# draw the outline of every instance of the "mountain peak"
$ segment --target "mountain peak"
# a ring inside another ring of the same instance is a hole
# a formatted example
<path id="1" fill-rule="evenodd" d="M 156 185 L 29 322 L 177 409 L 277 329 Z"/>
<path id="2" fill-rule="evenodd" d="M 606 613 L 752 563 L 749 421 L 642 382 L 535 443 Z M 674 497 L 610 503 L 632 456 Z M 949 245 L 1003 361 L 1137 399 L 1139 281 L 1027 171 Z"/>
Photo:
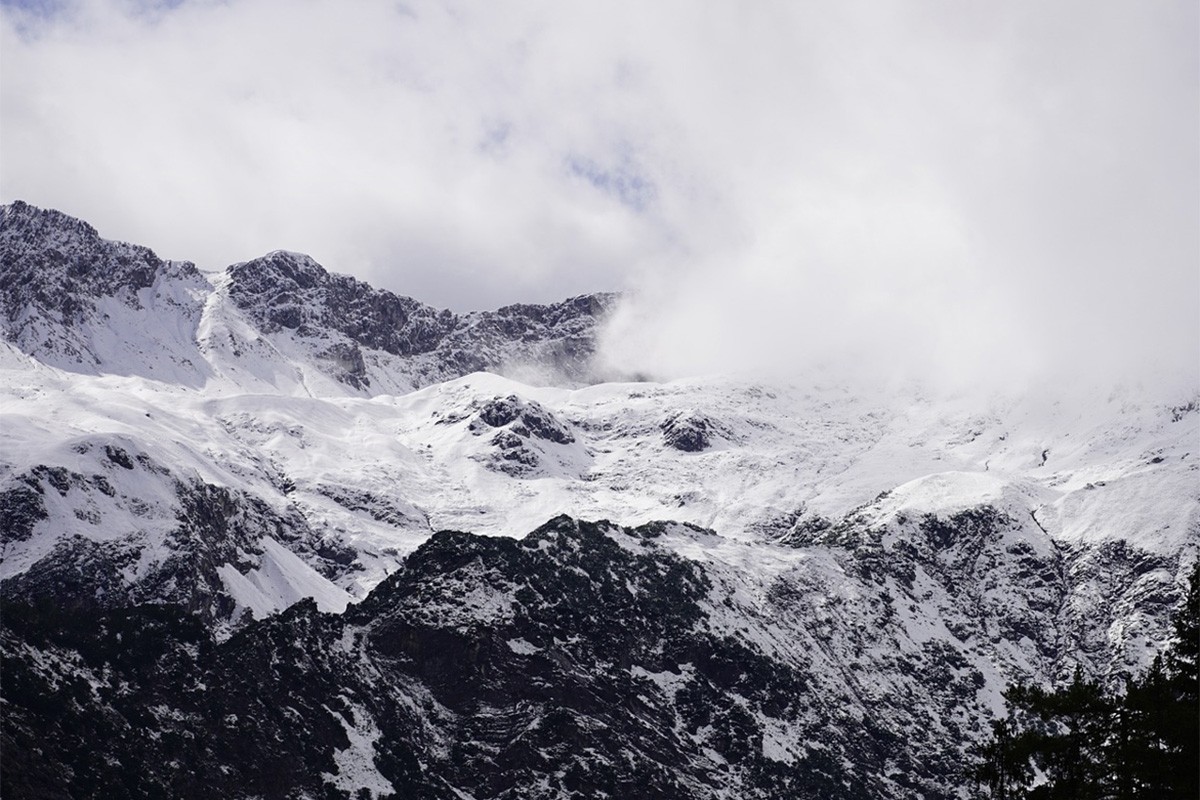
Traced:
<path id="1" fill-rule="evenodd" d="M 72 370 L 94 371 L 121 349 L 120 318 L 144 316 L 145 303 L 154 301 L 148 290 L 164 275 L 190 287 L 205 283 L 193 264 L 186 262 L 165 262 L 147 247 L 102 239 L 92 225 L 56 210 L 43 210 L 20 200 L 0 208 L 0 333 L 21 350 L 53 365 Z M 191 304 L 186 291 L 181 291 L 176 307 Z M 145 330 L 144 318 L 130 329 Z M 125 370 L 126 366 L 111 363 L 108 369 Z"/>
<path id="2" fill-rule="evenodd" d="M 96 240 L 99 236 L 95 228 L 86 222 L 54 209 L 43 209 L 21 200 L 16 200 L 9 204 L 0 206 L 0 230 L 14 234 L 32 234 L 39 233 L 43 235 L 52 230 Z"/>
<path id="3" fill-rule="evenodd" d="M 260 280 L 265 279 L 294 284 L 304 288 L 312 288 L 329 277 L 330 272 L 308 254 L 285 250 L 275 250 L 257 258 L 232 265 L 225 270 L 237 281 L 246 282 L 252 275 Z"/>
<path id="4" fill-rule="evenodd" d="M 97 296 L 115 295 L 123 288 L 137 290 L 149 286 L 164 262 L 148 247 L 102 239 L 91 224 L 56 210 L 44 210 L 20 200 L 0 208 L 0 273 L 10 285 L 14 282 L 32 283 L 46 289 L 44 299 L 53 302 L 56 296 L 61 304 L 73 291 Z"/>

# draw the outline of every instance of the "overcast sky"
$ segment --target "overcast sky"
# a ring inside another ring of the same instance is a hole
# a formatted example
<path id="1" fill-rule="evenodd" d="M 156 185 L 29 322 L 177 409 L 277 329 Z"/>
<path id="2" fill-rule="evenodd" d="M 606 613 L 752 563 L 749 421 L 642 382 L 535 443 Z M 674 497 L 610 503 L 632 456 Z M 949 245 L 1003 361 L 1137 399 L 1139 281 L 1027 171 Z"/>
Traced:
<path id="1" fill-rule="evenodd" d="M 107 236 L 147 244 L 163 255 L 214 269 L 279 248 L 308 252 L 328 267 L 437 305 L 463 310 L 617 289 L 632 292 L 611 333 L 607 352 L 620 364 L 670 375 L 773 363 L 850 362 L 867 371 L 922 372 L 957 381 L 1045 378 L 1067 366 L 1094 377 L 1136 377 L 1154 370 L 1194 387 L 1200 379 L 1200 26 L 1195 0 L 966 3 L 959 0 L 896 2 L 338 2 L 334 0 L 17 0 L 5 1 L 0 36 L 0 195 L 82 216 Z"/>

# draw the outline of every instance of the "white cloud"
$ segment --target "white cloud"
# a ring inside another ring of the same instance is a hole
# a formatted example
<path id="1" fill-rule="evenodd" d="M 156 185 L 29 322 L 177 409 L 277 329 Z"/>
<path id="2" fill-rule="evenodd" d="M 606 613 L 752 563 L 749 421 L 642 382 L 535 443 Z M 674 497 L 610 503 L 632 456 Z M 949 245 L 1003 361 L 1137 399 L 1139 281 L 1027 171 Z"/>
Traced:
<path id="1" fill-rule="evenodd" d="M 80 0 L 38 17 L 7 5 L 0 38 L 0 194 L 82 215 L 107 234 L 215 268 L 280 247 L 310 252 L 329 267 L 437 304 L 469 309 L 619 287 L 637 290 L 610 337 L 610 352 L 627 367 L 669 373 L 833 361 L 886 375 L 932 374 L 949 383 L 1045 376 L 1071 363 L 1086 377 L 1135 377 L 1152 360 L 1188 387 L 1200 380 L 1200 188 L 1196 8 L 1189 2 L 955 3 L 416 3 L 253 0 L 165 4 Z"/>

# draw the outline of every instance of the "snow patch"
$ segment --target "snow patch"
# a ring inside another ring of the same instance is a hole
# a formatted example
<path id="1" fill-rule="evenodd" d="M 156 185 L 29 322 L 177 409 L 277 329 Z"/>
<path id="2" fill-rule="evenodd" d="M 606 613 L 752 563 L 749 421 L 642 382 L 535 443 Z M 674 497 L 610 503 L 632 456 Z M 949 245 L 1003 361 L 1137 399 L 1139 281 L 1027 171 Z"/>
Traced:
<path id="1" fill-rule="evenodd" d="M 283 610 L 302 599 L 312 597 L 321 611 L 341 613 L 351 601 L 350 595 L 319 574 L 288 549 L 270 537 L 261 540 L 264 552 L 258 567 L 245 574 L 240 573 L 233 565 L 225 564 L 217 570 L 226 589 L 240 608 L 248 608 L 257 620 Z"/>
<path id="2" fill-rule="evenodd" d="M 394 786 L 379 772 L 374 762 L 375 744 L 382 735 L 372 716 L 361 706 L 351 701 L 343 695 L 342 699 L 347 705 L 353 718 L 353 724 L 342 714 L 331 712 L 341 721 L 349 739 L 349 747 L 334 752 L 334 760 L 337 767 L 336 774 L 323 773 L 326 782 L 356 797 L 361 790 L 368 790 L 371 800 L 394 795 Z"/>

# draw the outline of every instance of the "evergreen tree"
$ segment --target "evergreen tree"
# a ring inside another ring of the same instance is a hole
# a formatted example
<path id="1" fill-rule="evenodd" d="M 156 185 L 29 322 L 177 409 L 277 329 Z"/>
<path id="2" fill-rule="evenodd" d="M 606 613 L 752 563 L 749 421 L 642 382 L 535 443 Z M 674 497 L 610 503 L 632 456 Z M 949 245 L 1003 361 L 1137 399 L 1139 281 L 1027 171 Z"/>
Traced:
<path id="1" fill-rule="evenodd" d="M 1023 797 L 1032 776 L 1030 761 L 1030 735 L 1017 733 L 1017 727 L 1010 716 L 992 723 L 993 733 L 992 739 L 976 749 L 974 753 L 979 762 L 972 776 L 978 785 L 987 787 L 990 796 L 1002 800 L 1012 800 Z"/>
<path id="2" fill-rule="evenodd" d="M 1176 766 L 1164 737 L 1165 718 L 1175 699 L 1168 679 L 1164 671 L 1162 657 L 1157 657 L 1146 675 L 1140 680 L 1130 681 L 1120 707 L 1129 728 L 1122 757 L 1114 759 L 1126 774 L 1117 782 L 1128 787 L 1129 797 L 1157 796 L 1172 797 L 1172 774 Z"/>
<path id="3" fill-rule="evenodd" d="M 1015 686 L 1005 694 L 1027 739 L 1028 757 L 1048 780 L 1030 790 L 1027 796 L 1031 798 L 1090 800 L 1103 797 L 1107 774 L 1103 756 L 1111 718 L 1112 703 L 1098 683 L 1085 678 L 1078 667 L 1070 684 L 1062 689 L 1048 692 L 1036 687 Z"/>
<path id="4" fill-rule="evenodd" d="M 1200 678 L 1197 667 L 1200 644 L 1200 564 L 1193 564 L 1187 594 L 1173 617 L 1174 638 L 1141 679 L 1128 679 L 1124 694 L 1110 694 L 1096 681 L 1089 681 L 1077 667 L 1070 685 L 1051 691 L 1016 683 L 1004 694 L 1011 712 L 1008 718 L 993 724 L 993 738 L 975 751 L 978 761 L 972 775 L 992 798 L 1042 800 L 1072 799 L 1119 800 L 1148 797 L 1194 800 L 1200 796 Z M 1044 780 L 1031 785 L 1035 767 Z"/>
<path id="5" fill-rule="evenodd" d="M 1174 617 L 1175 638 L 1165 655 L 1163 668 L 1165 688 L 1162 693 L 1166 702 L 1159 706 L 1152 718 L 1162 746 L 1172 763 L 1170 770 L 1170 787 L 1174 796 L 1194 799 L 1200 797 L 1200 682 L 1197 666 L 1197 655 L 1200 648 L 1200 562 L 1196 563 L 1190 576 L 1189 589 L 1182 606 Z"/>

